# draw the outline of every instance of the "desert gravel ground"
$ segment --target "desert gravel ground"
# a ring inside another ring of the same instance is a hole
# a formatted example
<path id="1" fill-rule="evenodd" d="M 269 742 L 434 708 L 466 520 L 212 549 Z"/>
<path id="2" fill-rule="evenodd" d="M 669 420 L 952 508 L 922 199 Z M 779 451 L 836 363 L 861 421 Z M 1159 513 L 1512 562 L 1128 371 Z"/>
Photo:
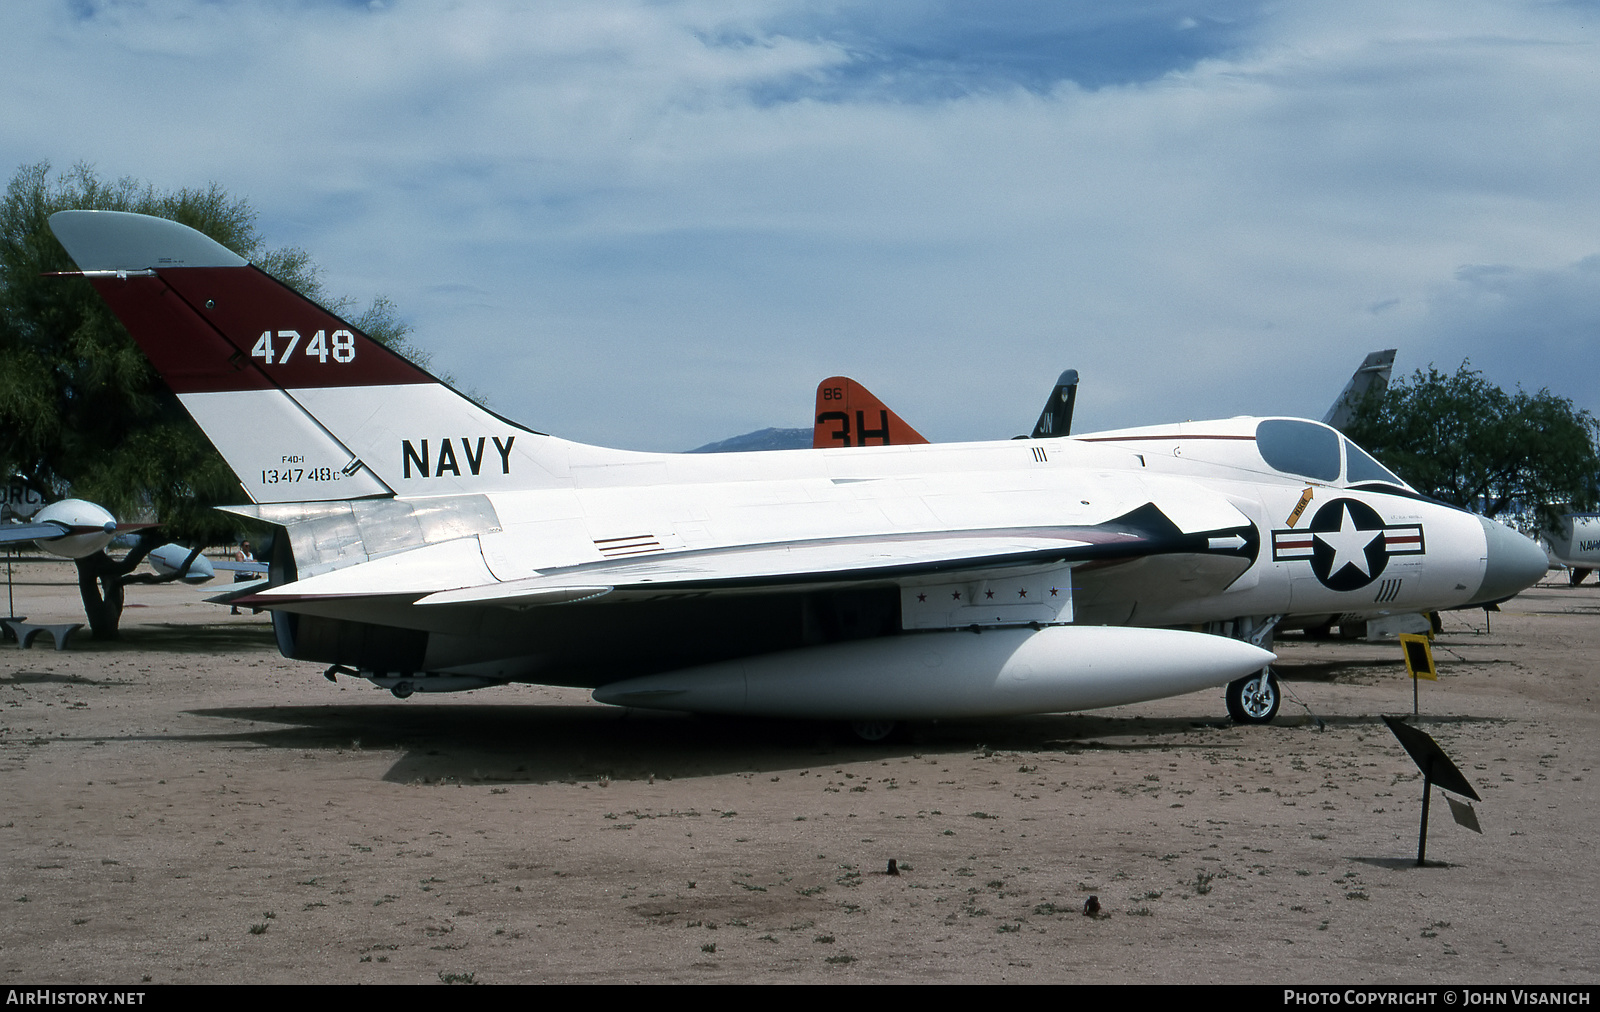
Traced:
<path id="1" fill-rule="evenodd" d="M 1442 680 L 1421 685 L 1422 722 L 1479 789 L 1482 837 L 1458 828 L 1436 792 L 1427 854 L 1439 865 L 1415 869 L 1421 777 L 1378 717 L 1412 708 L 1397 645 L 1279 640 L 1289 699 L 1274 726 L 1237 728 L 1225 722 L 1220 690 L 1096 713 L 919 726 L 903 741 L 868 748 L 831 726 L 650 715 L 598 706 L 579 690 L 515 687 L 400 701 L 362 681 L 325 682 L 317 666 L 279 658 L 265 616 L 232 616 L 187 587 L 131 588 L 120 642 L 0 647 L 0 969 L 4 983 L 722 981 L 1429 983 L 1592 984 L 1600 980 L 1596 789 L 1600 588 L 1553 579 L 1507 603 L 1486 632 L 1483 611 L 1449 614 L 1435 648 Z M 68 565 L 35 561 L 17 566 L 17 610 L 40 622 L 82 619 Z M 1103 916 L 1081 912 L 1095 894 Z"/>

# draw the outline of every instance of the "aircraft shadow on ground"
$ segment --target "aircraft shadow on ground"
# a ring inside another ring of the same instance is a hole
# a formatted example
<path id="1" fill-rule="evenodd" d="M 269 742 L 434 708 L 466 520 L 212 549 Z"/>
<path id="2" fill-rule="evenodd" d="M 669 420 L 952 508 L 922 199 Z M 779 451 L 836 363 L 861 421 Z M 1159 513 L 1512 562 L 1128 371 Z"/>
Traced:
<path id="1" fill-rule="evenodd" d="M 25 670 L 20 670 L 7 675 L 0 675 L 0 685 L 50 684 L 95 686 L 112 685 L 130 685 L 134 683 L 126 679 L 94 679 L 75 674 L 70 674 Z"/>
<path id="2" fill-rule="evenodd" d="M 588 706 L 434 706 L 412 704 L 389 706 L 264 707 L 194 710 L 196 715 L 279 725 L 216 735 L 184 735 L 183 740 L 228 740 L 286 749 L 405 749 L 383 779 L 395 782 L 545 782 L 569 780 L 676 778 L 805 769 L 828 763 L 964 753 L 1063 751 L 1075 748 L 1144 750 L 1177 747 L 1230 747 L 1236 743 L 1218 741 L 1215 730 L 1222 722 L 1070 715 L 916 724 L 886 743 L 857 742 L 845 725 L 825 722 L 700 717 Z"/>
<path id="3" fill-rule="evenodd" d="M 1403 683 L 1408 678 L 1402 660 L 1351 659 L 1336 661 L 1278 662 L 1272 666 L 1280 679 L 1289 682 L 1311 682 L 1336 683 L 1342 679 L 1362 678 L 1393 678 Z M 1453 669 L 1490 666 L 1503 663 L 1503 657 L 1463 657 L 1454 653 L 1444 654 L 1448 647 L 1434 647 L 1441 669 L 1447 665 Z"/>
<path id="4" fill-rule="evenodd" d="M 140 653 L 150 651 L 166 651 L 190 654 L 201 654 L 225 658 L 231 656 L 254 656 L 266 651 L 277 654 L 274 635 L 270 626 L 263 623 L 161 623 L 145 625 L 123 625 L 115 640 L 96 640 L 84 629 L 71 641 L 71 652 L 100 653 Z"/>
<path id="5" fill-rule="evenodd" d="M 1342 677 L 1357 675 L 1381 675 L 1392 669 L 1393 665 L 1387 665 L 1383 662 L 1359 659 L 1341 661 L 1326 661 L 1286 663 L 1278 662 L 1273 665 L 1273 669 L 1281 680 L 1292 682 L 1336 682 Z M 1403 675 L 1403 664 L 1400 669 Z"/>
<path id="6" fill-rule="evenodd" d="M 533 783 L 694 777 L 807 769 L 829 764 L 924 756 L 1087 751 L 1142 753 L 1174 749 L 1249 749 L 1253 734 L 1285 733 L 1285 727 L 1236 729 L 1224 719 L 1153 718 L 1074 714 L 916 724 L 888 742 L 869 744 L 856 740 L 845 725 L 821 722 L 698 717 L 576 705 L 431 705 L 410 703 L 387 706 L 246 707 L 193 710 L 195 715 L 273 725 L 226 733 L 172 736 L 176 740 L 250 743 L 261 747 L 304 750 L 401 749 L 404 753 L 383 776 L 389 782 Z M 1340 718 L 1338 724 L 1379 724 L 1378 716 Z M 1286 718 L 1284 725 L 1304 725 L 1310 720 Z"/>

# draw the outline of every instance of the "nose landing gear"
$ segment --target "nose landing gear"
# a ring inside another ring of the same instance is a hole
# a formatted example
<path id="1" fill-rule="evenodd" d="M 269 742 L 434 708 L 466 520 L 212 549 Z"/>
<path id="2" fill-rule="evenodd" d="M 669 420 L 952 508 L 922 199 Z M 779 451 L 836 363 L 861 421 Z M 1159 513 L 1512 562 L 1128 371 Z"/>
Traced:
<path id="1" fill-rule="evenodd" d="M 1267 667 L 1258 674 L 1239 679 L 1229 684 L 1226 691 L 1226 704 L 1229 715 L 1236 724 L 1268 724 L 1277 714 L 1281 700 L 1281 692 L 1276 675 Z"/>

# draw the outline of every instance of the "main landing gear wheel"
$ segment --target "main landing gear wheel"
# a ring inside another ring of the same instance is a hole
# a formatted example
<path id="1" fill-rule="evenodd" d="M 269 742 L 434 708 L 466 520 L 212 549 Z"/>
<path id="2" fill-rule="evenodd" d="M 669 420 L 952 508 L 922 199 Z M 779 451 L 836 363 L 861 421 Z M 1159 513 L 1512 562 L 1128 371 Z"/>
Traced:
<path id="1" fill-rule="evenodd" d="M 1269 670 L 1264 680 L 1260 674 L 1252 674 L 1228 684 L 1226 692 L 1226 702 L 1229 715 L 1236 724 L 1268 724 L 1278 712 L 1281 700 L 1281 692 L 1276 675 Z"/>
<path id="2" fill-rule="evenodd" d="M 898 722 L 891 720 L 853 721 L 850 726 L 852 732 L 861 741 L 872 743 L 887 741 L 898 729 Z"/>

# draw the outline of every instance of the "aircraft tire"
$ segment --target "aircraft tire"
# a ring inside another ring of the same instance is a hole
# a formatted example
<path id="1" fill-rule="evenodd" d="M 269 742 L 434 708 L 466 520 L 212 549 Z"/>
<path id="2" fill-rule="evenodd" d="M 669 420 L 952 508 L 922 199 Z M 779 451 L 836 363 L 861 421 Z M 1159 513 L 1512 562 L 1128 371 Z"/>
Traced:
<path id="1" fill-rule="evenodd" d="M 1580 584 L 1587 576 L 1591 570 L 1584 568 L 1577 568 L 1575 567 L 1569 570 L 1569 585 L 1576 586 Z"/>
<path id="2" fill-rule="evenodd" d="M 1271 722 L 1278 712 L 1281 700 L 1281 691 L 1275 673 L 1269 672 L 1265 692 L 1259 689 L 1259 674 L 1253 674 L 1229 683 L 1226 692 L 1226 702 L 1229 716 L 1237 724 L 1263 724 Z"/>
<path id="3" fill-rule="evenodd" d="M 399 699 L 405 699 L 412 695 L 415 690 L 413 685 L 408 681 L 401 681 L 392 687 L 391 691 L 394 696 Z"/>
<path id="4" fill-rule="evenodd" d="M 899 728 L 899 722 L 890 720 L 866 720 L 851 722 L 850 727 L 851 731 L 858 740 L 868 743 L 880 743 L 890 740 Z"/>

